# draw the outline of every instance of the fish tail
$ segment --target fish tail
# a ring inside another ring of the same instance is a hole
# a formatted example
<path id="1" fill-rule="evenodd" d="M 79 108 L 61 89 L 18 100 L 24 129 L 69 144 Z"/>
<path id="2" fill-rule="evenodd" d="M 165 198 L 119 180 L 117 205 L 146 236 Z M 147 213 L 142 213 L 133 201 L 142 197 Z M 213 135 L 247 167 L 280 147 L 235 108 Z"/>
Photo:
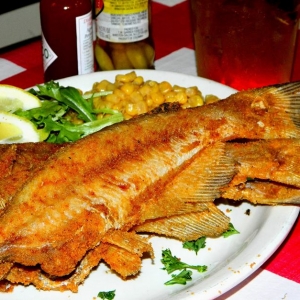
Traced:
<path id="1" fill-rule="evenodd" d="M 252 89 L 236 93 L 225 100 L 223 105 L 220 100 L 216 105 L 223 106 L 224 113 L 231 124 L 238 126 L 234 130 L 235 138 L 258 139 L 291 138 L 300 138 L 300 81 L 297 82 L 287 83 Z M 245 124 L 244 128 L 241 124 Z"/>
<path id="2" fill-rule="evenodd" d="M 271 86 L 270 89 L 277 98 L 279 100 L 274 103 L 274 107 L 285 112 L 289 114 L 289 115 L 292 119 L 294 123 L 297 127 L 300 127 L 300 81 L 289 83 L 288 83 Z"/>

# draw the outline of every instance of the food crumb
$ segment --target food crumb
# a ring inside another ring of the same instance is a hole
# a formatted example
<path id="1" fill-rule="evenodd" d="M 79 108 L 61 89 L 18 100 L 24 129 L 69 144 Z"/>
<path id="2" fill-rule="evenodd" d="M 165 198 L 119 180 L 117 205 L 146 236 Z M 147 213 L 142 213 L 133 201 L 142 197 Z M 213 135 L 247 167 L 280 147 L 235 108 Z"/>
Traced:
<path id="1" fill-rule="evenodd" d="M 228 208 L 227 208 L 226 211 L 228 213 L 229 213 L 233 210 Z"/>
<path id="2" fill-rule="evenodd" d="M 249 210 L 251 209 L 247 209 L 245 212 L 246 215 L 250 216 L 251 211 Z"/>
<path id="3" fill-rule="evenodd" d="M 253 268 L 254 267 L 256 263 L 254 262 L 250 264 L 250 267 Z"/>

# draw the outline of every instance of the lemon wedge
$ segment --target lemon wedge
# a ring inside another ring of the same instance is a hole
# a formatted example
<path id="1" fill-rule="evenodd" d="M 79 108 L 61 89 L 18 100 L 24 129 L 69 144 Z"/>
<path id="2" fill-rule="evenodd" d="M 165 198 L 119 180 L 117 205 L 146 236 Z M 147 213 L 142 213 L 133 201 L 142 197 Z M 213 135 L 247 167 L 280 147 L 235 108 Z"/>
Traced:
<path id="1" fill-rule="evenodd" d="M 41 140 L 41 138 L 38 130 L 33 123 L 26 119 L 18 116 L 11 113 L 2 111 L 0 114 L 0 143 L 5 144 L 18 143 L 33 142 L 37 142 Z"/>
<path id="2" fill-rule="evenodd" d="M 0 84 L 0 111 L 13 112 L 14 112 L 19 109 L 26 110 L 34 108 L 39 107 L 41 106 L 41 102 L 39 98 L 29 92 L 17 87 L 9 85 L 4 84 Z"/>

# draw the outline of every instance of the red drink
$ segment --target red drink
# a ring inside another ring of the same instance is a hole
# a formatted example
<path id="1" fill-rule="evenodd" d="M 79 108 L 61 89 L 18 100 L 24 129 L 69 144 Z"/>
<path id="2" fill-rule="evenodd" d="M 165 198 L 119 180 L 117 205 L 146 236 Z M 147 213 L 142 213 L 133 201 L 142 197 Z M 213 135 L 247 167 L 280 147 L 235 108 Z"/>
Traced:
<path id="1" fill-rule="evenodd" d="M 297 26 L 297 22 L 296 1 L 290 0 L 191 0 L 192 13 L 197 61 L 198 75 L 223 83 L 239 90 L 290 81 L 293 65 Z"/>

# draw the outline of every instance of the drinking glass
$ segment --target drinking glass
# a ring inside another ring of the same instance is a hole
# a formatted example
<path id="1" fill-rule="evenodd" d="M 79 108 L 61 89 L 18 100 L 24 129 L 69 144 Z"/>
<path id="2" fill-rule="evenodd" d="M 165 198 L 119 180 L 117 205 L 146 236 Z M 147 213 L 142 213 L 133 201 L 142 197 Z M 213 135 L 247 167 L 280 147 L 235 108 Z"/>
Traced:
<path id="1" fill-rule="evenodd" d="M 207 78 L 223 83 L 239 90 L 281 83 L 290 81 L 291 77 L 294 59 L 296 37 L 298 26 L 298 6 L 300 0 L 190 0 L 192 21 L 195 45 L 198 75 Z"/>

